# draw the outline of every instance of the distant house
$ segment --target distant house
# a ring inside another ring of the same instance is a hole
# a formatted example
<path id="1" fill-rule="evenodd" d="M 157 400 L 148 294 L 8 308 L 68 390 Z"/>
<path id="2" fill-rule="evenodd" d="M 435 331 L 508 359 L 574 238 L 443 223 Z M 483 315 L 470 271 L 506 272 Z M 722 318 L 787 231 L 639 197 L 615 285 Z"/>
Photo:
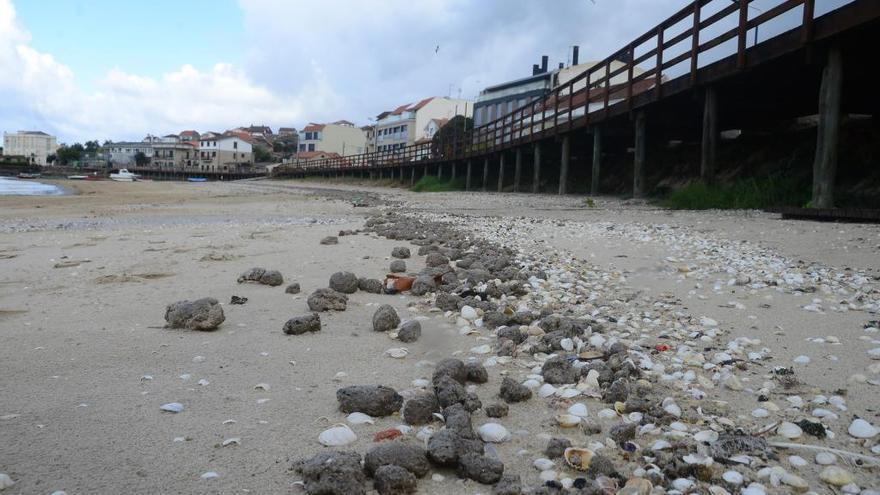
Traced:
<path id="1" fill-rule="evenodd" d="M 429 121 L 436 119 L 450 119 L 457 115 L 472 116 L 473 103 L 468 100 L 439 97 L 429 97 L 418 102 L 401 105 L 393 110 L 381 113 L 377 118 L 375 141 L 376 151 L 396 150 L 413 144 L 420 140 L 425 138 Z"/>
<path id="2" fill-rule="evenodd" d="M 366 135 L 362 129 L 347 121 L 342 120 L 327 124 L 319 124 L 311 123 L 303 128 L 299 134 L 298 152 L 321 152 L 336 153 L 341 156 L 360 154 L 364 153 L 366 149 Z"/>
<path id="3" fill-rule="evenodd" d="M 4 155 L 25 157 L 30 163 L 42 166 L 47 166 L 47 157 L 56 153 L 58 147 L 56 137 L 40 131 L 19 131 L 15 133 L 8 133 L 4 132 L 3 151 Z"/>
<path id="4" fill-rule="evenodd" d="M 158 143 L 152 143 L 153 153 L 151 160 L 151 168 L 167 170 L 179 170 L 192 169 L 199 165 L 198 155 L 199 143 L 188 141 L 173 142 L 170 140 L 164 140 Z"/>
<path id="5" fill-rule="evenodd" d="M 440 118 L 436 119 L 430 119 L 425 127 L 424 132 L 424 139 L 431 140 L 438 131 L 445 125 L 449 122 L 449 118 Z"/>
<path id="6" fill-rule="evenodd" d="M 362 126 L 361 129 L 365 134 L 366 144 L 365 152 L 370 153 L 375 151 L 376 149 L 375 135 L 376 129 L 376 125 L 369 125 L 365 126 Z"/>
<path id="7" fill-rule="evenodd" d="M 138 153 L 142 153 L 146 158 L 151 160 L 153 156 L 153 146 L 152 137 L 148 136 L 144 141 L 136 142 L 122 142 L 110 143 L 105 146 L 108 156 L 108 161 L 111 166 L 122 168 L 136 165 L 136 157 Z"/>
<path id="8" fill-rule="evenodd" d="M 286 136 L 295 135 L 297 134 L 297 130 L 295 128 L 291 127 L 280 127 L 278 130 L 278 136 Z"/>
<path id="9" fill-rule="evenodd" d="M 201 135 L 197 131 L 193 130 L 186 130 L 179 133 L 179 137 L 182 142 L 191 142 L 198 143 L 200 139 Z"/>
<path id="10" fill-rule="evenodd" d="M 318 160 L 332 158 L 338 158 L 342 155 L 334 152 L 314 151 L 305 151 L 303 152 L 298 152 L 296 156 L 296 160 L 308 162 Z"/>
<path id="11" fill-rule="evenodd" d="M 199 143 L 199 161 L 198 170 L 213 172 L 235 172 L 252 167 L 254 162 L 252 142 L 241 134 L 224 135 L 209 138 L 203 135 Z"/>

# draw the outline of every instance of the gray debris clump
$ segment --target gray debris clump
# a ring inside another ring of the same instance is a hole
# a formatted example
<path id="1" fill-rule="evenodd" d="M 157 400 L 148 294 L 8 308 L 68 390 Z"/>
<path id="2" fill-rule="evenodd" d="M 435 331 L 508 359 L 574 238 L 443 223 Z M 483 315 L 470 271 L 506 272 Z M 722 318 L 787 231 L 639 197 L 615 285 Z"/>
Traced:
<path id="1" fill-rule="evenodd" d="M 166 324 L 166 328 L 181 328 L 193 330 L 201 330 L 206 331 L 216 329 L 225 319 L 222 307 L 216 299 L 212 298 L 204 298 L 193 301 L 186 300 L 173 303 L 167 306 L 165 316 Z"/>
<path id="2" fill-rule="evenodd" d="M 405 259 L 411 257 L 410 249 L 407 247 L 403 247 L 399 246 L 393 248 L 392 251 L 391 256 L 395 258 L 401 259 Z"/>
<path id="3" fill-rule="evenodd" d="M 329 288 L 323 288 L 317 290 L 310 295 L 307 300 L 308 307 L 311 311 L 320 312 L 328 311 L 332 310 L 337 311 L 346 311 L 348 299 L 346 295 Z"/>
<path id="4" fill-rule="evenodd" d="M 417 484 L 417 478 L 405 468 L 391 464 L 382 466 L 375 470 L 373 486 L 380 495 L 404 495 L 416 492 Z"/>
<path id="5" fill-rule="evenodd" d="M 308 315 L 294 317 L 288 320 L 283 327 L 283 333 L 290 335 L 300 335 L 309 332 L 317 332 L 321 330 L 321 323 L 319 315 L 316 312 Z"/>
<path id="6" fill-rule="evenodd" d="M 401 342 L 408 343 L 416 341 L 421 335 L 421 324 L 416 320 L 409 320 L 401 325 L 401 327 L 398 333 L 398 338 Z"/>
<path id="7" fill-rule="evenodd" d="M 572 443 L 568 439 L 555 437 L 550 439 L 544 453 L 548 458 L 553 459 L 559 458 L 563 456 L 566 449 L 572 447 Z"/>
<path id="8" fill-rule="evenodd" d="M 459 460 L 457 473 L 459 477 L 476 481 L 483 484 L 494 484 L 500 480 L 504 471 L 504 466 L 502 462 L 496 458 L 474 453 L 468 453 L 461 456 Z"/>
<path id="9" fill-rule="evenodd" d="M 283 282 L 283 277 L 279 271 L 275 270 L 267 270 L 263 268 L 252 268 L 238 276 L 237 283 L 253 282 L 265 285 L 274 286 L 280 286 Z"/>
<path id="10" fill-rule="evenodd" d="M 503 475 L 499 481 L 493 486 L 492 495 L 522 495 L 523 492 L 521 479 L 519 475 L 511 475 Z"/>
<path id="11" fill-rule="evenodd" d="M 467 370 L 465 365 L 460 359 L 452 358 L 445 358 L 437 363 L 432 378 L 432 383 L 437 384 L 442 377 L 447 376 L 462 384 L 465 384 L 467 377 Z"/>
<path id="12" fill-rule="evenodd" d="M 509 412 L 509 407 L 506 403 L 500 402 L 498 403 L 494 403 L 487 406 L 484 409 L 486 416 L 492 418 L 499 418 L 506 417 Z"/>
<path id="13" fill-rule="evenodd" d="M 556 356 L 547 360 L 542 367 L 542 375 L 546 383 L 553 384 L 568 384 L 578 382 L 579 373 L 565 357 L 561 356 Z"/>
<path id="14" fill-rule="evenodd" d="M 437 420 L 437 417 L 433 415 L 440 412 L 440 407 L 434 394 L 430 393 L 423 393 L 406 401 L 403 406 L 402 417 L 407 424 L 414 425 L 426 424 Z"/>
<path id="15" fill-rule="evenodd" d="M 381 281 L 377 279 L 362 278 L 358 278 L 358 289 L 365 292 L 378 294 L 382 292 L 383 286 Z"/>
<path id="16" fill-rule="evenodd" d="M 466 380 L 472 382 L 481 384 L 488 382 L 488 372 L 482 363 L 476 362 L 469 362 L 465 365 L 466 375 Z"/>
<path id="17" fill-rule="evenodd" d="M 350 294 L 355 293 L 358 289 L 358 278 L 354 273 L 348 272 L 336 272 L 331 277 L 329 281 L 329 287 L 334 290 L 341 293 Z"/>
<path id="18" fill-rule="evenodd" d="M 366 454 L 364 460 L 364 469 L 368 476 L 375 476 L 376 470 L 383 466 L 394 465 L 405 469 L 420 479 L 431 469 L 424 448 L 418 445 L 397 440 L 383 442 L 372 447 Z"/>
<path id="19" fill-rule="evenodd" d="M 321 238 L 320 244 L 323 245 L 334 245 L 338 244 L 338 237 L 336 236 L 327 236 L 322 239 Z"/>
<path id="20" fill-rule="evenodd" d="M 300 284 L 298 283 L 291 283 L 286 287 L 285 292 L 285 293 L 290 294 L 299 294 L 301 290 Z"/>
<path id="21" fill-rule="evenodd" d="M 360 412 L 377 417 L 387 416 L 399 411 L 403 403 L 403 398 L 392 388 L 380 385 L 354 385 L 339 389 L 336 394 L 340 410 L 345 413 Z"/>
<path id="22" fill-rule="evenodd" d="M 362 495 L 366 493 L 364 485 L 365 477 L 361 464 L 361 457 L 357 452 L 339 451 L 328 451 L 319 453 L 311 458 L 298 461 L 294 465 L 294 469 L 302 475 L 305 486 L 305 492 L 309 495 Z"/>
<path id="23" fill-rule="evenodd" d="M 421 296 L 435 290 L 437 286 L 433 276 L 421 275 L 414 280 L 410 291 L 411 295 L 417 296 Z"/>
<path id="24" fill-rule="evenodd" d="M 532 397 L 532 393 L 530 389 L 508 377 L 503 377 L 499 395 L 504 400 L 508 403 L 513 403 L 525 401 Z"/>
<path id="25" fill-rule="evenodd" d="M 395 308 L 390 305 L 386 304 L 379 307 L 374 314 L 372 318 L 372 322 L 373 330 L 377 332 L 382 332 L 395 329 L 401 322 L 400 318 Z"/>
<path id="26" fill-rule="evenodd" d="M 401 260 L 393 260 L 390 265 L 390 271 L 393 273 L 401 273 L 406 272 L 407 268 L 405 261 Z"/>
<path id="27" fill-rule="evenodd" d="M 449 376 L 445 375 L 439 378 L 434 384 L 434 392 L 441 407 L 445 408 L 458 403 L 463 403 L 467 398 L 467 392 L 462 384 Z"/>
<path id="28" fill-rule="evenodd" d="M 460 434 L 455 430 L 446 428 L 436 433 L 429 438 L 427 445 L 427 452 L 429 460 L 435 465 L 443 467 L 453 467 L 457 465 L 461 456 L 468 453 L 482 454 L 484 448 L 482 440 L 474 438 L 469 438 Z"/>
<path id="29" fill-rule="evenodd" d="M 445 255 L 439 252 L 432 252 L 427 254 L 426 259 L 426 266 L 431 267 L 439 267 L 446 266 L 450 263 L 450 259 Z"/>

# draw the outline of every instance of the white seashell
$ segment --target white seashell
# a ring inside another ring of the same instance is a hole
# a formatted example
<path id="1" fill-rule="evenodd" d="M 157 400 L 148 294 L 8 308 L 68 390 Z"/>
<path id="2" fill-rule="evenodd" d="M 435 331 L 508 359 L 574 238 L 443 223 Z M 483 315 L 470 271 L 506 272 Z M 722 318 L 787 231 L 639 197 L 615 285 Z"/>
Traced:
<path id="1" fill-rule="evenodd" d="M 617 417 L 617 413 L 614 409 L 604 408 L 599 411 L 598 410 L 597 416 L 601 419 L 613 419 Z"/>
<path id="2" fill-rule="evenodd" d="M 569 399 L 577 396 L 581 394 L 579 390 L 572 388 L 566 388 L 556 391 L 558 396 L 564 399 Z"/>
<path id="3" fill-rule="evenodd" d="M 201 386 L 205 386 L 209 384 L 210 383 L 208 380 L 204 379 L 201 379 L 196 383 Z"/>
<path id="4" fill-rule="evenodd" d="M 334 376 L 333 381 L 339 382 L 341 381 L 348 376 L 348 374 L 344 372 L 340 371 L 341 372 L 337 372 Z"/>
<path id="5" fill-rule="evenodd" d="M 353 412 L 346 417 L 346 421 L 353 425 L 366 424 L 375 424 L 375 420 L 370 416 L 366 414 L 359 412 Z"/>
<path id="6" fill-rule="evenodd" d="M 405 435 L 409 435 L 412 431 L 413 429 L 411 426 L 403 424 L 399 424 L 394 427 L 394 429 L 396 429 Z"/>
<path id="7" fill-rule="evenodd" d="M 816 454 L 815 459 L 816 463 L 822 465 L 831 465 L 836 463 L 837 457 L 833 454 L 829 452 L 820 452 Z"/>
<path id="8" fill-rule="evenodd" d="M 574 343 L 572 339 L 568 338 L 564 338 L 560 340 L 560 345 L 564 351 L 572 351 L 574 348 Z"/>
<path id="9" fill-rule="evenodd" d="M 461 315 L 465 320 L 472 321 L 477 320 L 478 316 L 476 309 L 470 306 L 466 305 L 461 308 Z"/>
<path id="10" fill-rule="evenodd" d="M 533 390 L 540 387 L 541 386 L 541 382 L 537 380 L 531 379 L 529 379 L 522 383 L 522 385 L 523 385 L 532 390 Z"/>
<path id="11" fill-rule="evenodd" d="M 809 357 L 804 355 L 801 355 L 794 358 L 793 361 L 796 364 L 807 364 L 811 361 Z"/>
<path id="12" fill-rule="evenodd" d="M 15 483 L 11 478 L 10 476 L 5 473 L 0 473 L 0 490 L 2 490 L 13 486 Z"/>
<path id="13" fill-rule="evenodd" d="M 264 383 L 259 383 L 253 387 L 256 390 L 261 390 L 266 391 L 270 390 L 270 386 L 268 384 Z"/>
<path id="14" fill-rule="evenodd" d="M 442 475 L 437 473 L 433 473 L 431 478 L 433 482 L 434 481 L 437 482 L 441 482 L 445 480 L 445 477 Z"/>
<path id="15" fill-rule="evenodd" d="M 412 386 L 416 388 L 425 388 L 429 386 L 430 385 L 430 381 L 426 379 L 416 379 L 411 382 Z"/>
<path id="16" fill-rule="evenodd" d="M 545 471 L 550 470 L 555 467 L 555 463 L 551 460 L 546 458 L 540 458 L 533 461 L 533 466 L 540 471 Z"/>
<path id="17" fill-rule="evenodd" d="M 492 348 L 489 344 L 485 344 L 483 345 L 477 346 L 470 349 L 470 352 L 476 354 L 482 355 L 483 354 L 487 354 L 491 352 L 492 352 Z"/>
<path id="18" fill-rule="evenodd" d="M 426 443 L 435 432 L 435 428 L 432 426 L 425 426 L 420 429 L 417 433 L 416 438 Z"/>
<path id="19" fill-rule="evenodd" d="M 169 403 L 160 406 L 160 410 L 167 412 L 178 413 L 184 411 L 184 406 L 180 403 L 173 402 Z"/>
<path id="20" fill-rule="evenodd" d="M 782 436 L 788 439 L 796 439 L 802 436 L 803 430 L 797 425 L 793 423 L 789 422 L 782 422 L 777 428 L 777 433 Z"/>
<path id="21" fill-rule="evenodd" d="M 693 481 L 686 478 L 678 478 L 672 481 L 672 486 L 677 490 L 684 492 L 695 485 Z"/>
<path id="22" fill-rule="evenodd" d="M 213 471 L 209 471 L 204 473 L 200 476 L 201 479 L 205 479 L 205 480 L 209 479 L 218 478 L 219 474 Z"/>
<path id="23" fill-rule="evenodd" d="M 240 445 L 241 441 L 241 439 L 237 437 L 233 437 L 225 440 L 222 442 L 222 446 L 236 445 Z"/>
<path id="24" fill-rule="evenodd" d="M 682 413 L 681 408 L 677 404 L 673 403 L 669 403 L 663 407 L 664 411 L 665 411 L 671 415 L 676 417 L 680 417 Z"/>
<path id="25" fill-rule="evenodd" d="M 719 436 L 717 432 L 710 430 L 702 430 L 694 434 L 694 439 L 699 442 L 706 442 L 711 443 L 716 441 Z"/>
<path id="26" fill-rule="evenodd" d="M 705 327 L 714 327 L 718 326 L 718 322 L 712 318 L 706 317 L 705 316 L 700 318 L 700 324 Z"/>
<path id="27" fill-rule="evenodd" d="M 567 411 L 569 414 L 583 418 L 588 417 L 589 415 L 588 409 L 586 405 L 582 403 L 576 403 L 569 407 Z"/>
<path id="28" fill-rule="evenodd" d="M 500 443 L 506 441 L 510 438 L 510 434 L 505 427 L 497 423 L 486 423 L 479 427 L 477 431 L 483 441 L 493 443 Z"/>
<path id="29" fill-rule="evenodd" d="M 880 433 L 880 429 L 875 427 L 865 420 L 857 417 L 850 425 L 847 432 L 852 436 L 858 438 L 872 438 Z"/>
<path id="30" fill-rule="evenodd" d="M 582 418 L 581 417 L 569 414 L 561 414 L 556 416 L 556 421 L 559 426 L 567 428 L 570 427 L 574 427 L 581 423 Z"/>
<path id="31" fill-rule="evenodd" d="M 836 486 L 843 486 L 853 482 L 853 477 L 851 473 L 842 468 L 835 466 L 827 466 L 820 474 L 820 479 L 829 484 Z"/>
<path id="32" fill-rule="evenodd" d="M 744 479 L 742 474 L 736 471 L 727 471 L 723 473 L 722 478 L 727 482 L 734 485 L 739 485 L 743 483 Z"/>
<path id="33" fill-rule="evenodd" d="M 406 357 L 408 354 L 408 348 L 390 348 L 385 351 L 385 353 L 387 356 L 398 359 Z"/>
<path id="34" fill-rule="evenodd" d="M 557 389 L 553 386 L 549 384 L 544 384 L 539 388 L 538 393 L 539 397 L 544 398 L 548 397 L 554 394 Z"/>
<path id="35" fill-rule="evenodd" d="M 671 443 L 665 440 L 658 440 L 654 442 L 655 443 L 651 446 L 651 450 L 664 450 L 670 448 L 671 448 Z"/>
<path id="36" fill-rule="evenodd" d="M 757 408 L 751 412 L 751 415 L 756 418 L 764 418 L 769 416 L 769 411 L 763 408 Z"/>
<path id="37" fill-rule="evenodd" d="M 332 427 L 319 434 L 318 439 L 322 445 L 330 447 L 347 445 L 357 440 L 356 434 L 346 425 L 340 424 Z"/>
<path id="38" fill-rule="evenodd" d="M 684 456 L 683 459 L 687 464 L 692 465 L 696 465 L 711 466 L 714 461 L 712 457 L 702 454 L 696 453 Z"/>
<path id="39" fill-rule="evenodd" d="M 792 466 L 797 467 L 803 467 L 809 464 L 808 463 L 807 461 L 801 457 L 796 455 L 793 455 L 788 457 L 788 461 Z"/>
<path id="40" fill-rule="evenodd" d="M 552 470 L 544 470 L 546 471 L 542 471 L 539 475 L 539 479 L 546 482 L 547 481 L 551 481 L 556 480 L 557 476 L 557 475 L 556 471 Z"/>
<path id="41" fill-rule="evenodd" d="M 193 363 L 199 363 L 204 362 L 206 358 L 203 356 L 198 355 L 200 356 L 195 356 L 192 360 Z"/>

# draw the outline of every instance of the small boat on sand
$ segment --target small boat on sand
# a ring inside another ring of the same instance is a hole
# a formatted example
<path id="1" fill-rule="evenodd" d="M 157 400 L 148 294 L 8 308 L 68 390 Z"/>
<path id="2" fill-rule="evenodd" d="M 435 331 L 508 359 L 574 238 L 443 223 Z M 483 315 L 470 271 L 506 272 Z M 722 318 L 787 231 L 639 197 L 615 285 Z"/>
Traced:
<path id="1" fill-rule="evenodd" d="M 33 179 L 40 178 L 42 174 L 38 173 L 30 173 L 22 172 L 18 174 L 18 178 L 23 179 Z"/>
<path id="2" fill-rule="evenodd" d="M 202 177 L 191 177 L 186 179 L 188 180 L 186 181 L 193 182 L 206 182 L 207 180 L 206 178 Z"/>
<path id="3" fill-rule="evenodd" d="M 132 182 L 138 179 L 138 175 L 130 172 L 126 169 L 120 169 L 118 173 L 111 173 L 109 176 L 111 180 L 121 182 Z"/>
<path id="4" fill-rule="evenodd" d="M 73 180 L 87 180 L 89 176 L 85 175 L 70 175 L 66 177 L 68 178 L 66 179 Z"/>

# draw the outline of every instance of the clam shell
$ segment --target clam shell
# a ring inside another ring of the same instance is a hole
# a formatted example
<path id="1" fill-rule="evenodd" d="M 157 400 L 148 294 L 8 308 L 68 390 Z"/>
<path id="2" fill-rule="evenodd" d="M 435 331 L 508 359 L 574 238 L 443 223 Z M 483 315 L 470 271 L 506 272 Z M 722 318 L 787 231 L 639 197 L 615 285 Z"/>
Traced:
<path id="1" fill-rule="evenodd" d="M 567 464 L 571 467 L 577 470 L 584 471 L 588 470 L 591 462 L 595 454 L 592 450 L 578 447 L 569 447 L 564 452 L 564 457 Z"/>
<path id="2" fill-rule="evenodd" d="M 580 424 L 582 420 L 582 418 L 578 416 L 570 414 L 558 414 L 555 419 L 559 426 L 567 428 L 576 426 Z"/>
<path id="3" fill-rule="evenodd" d="M 385 354 L 393 358 L 405 358 L 408 354 L 408 348 L 391 348 L 385 351 Z"/>
<path id="4" fill-rule="evenodd" d="M 319 435 L 318 440 L 322 445 L 330 447 L 347 445 L 357 440 L 357 437 L 353 431 L 346 425 L 342 424 L 338 424 L 324 431 Z"/>

